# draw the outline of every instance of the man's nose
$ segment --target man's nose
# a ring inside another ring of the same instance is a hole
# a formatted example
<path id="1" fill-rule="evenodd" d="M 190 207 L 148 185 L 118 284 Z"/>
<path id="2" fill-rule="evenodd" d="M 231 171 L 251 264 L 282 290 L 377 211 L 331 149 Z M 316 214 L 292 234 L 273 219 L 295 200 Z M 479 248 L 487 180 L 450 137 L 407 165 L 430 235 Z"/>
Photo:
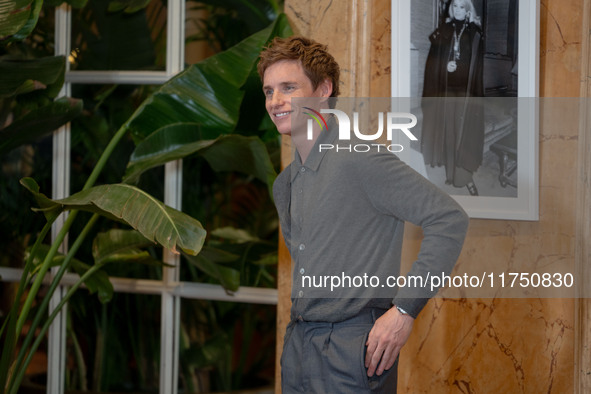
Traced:
<path id="1" fill-rule="evenodd" d="M 282 105 L 285 101 L 285 99 L 284 95 L 280 92 L 275 91 L 272 96 L 271 99 L 271 104 L 273 107 L 277 107 Z"/>

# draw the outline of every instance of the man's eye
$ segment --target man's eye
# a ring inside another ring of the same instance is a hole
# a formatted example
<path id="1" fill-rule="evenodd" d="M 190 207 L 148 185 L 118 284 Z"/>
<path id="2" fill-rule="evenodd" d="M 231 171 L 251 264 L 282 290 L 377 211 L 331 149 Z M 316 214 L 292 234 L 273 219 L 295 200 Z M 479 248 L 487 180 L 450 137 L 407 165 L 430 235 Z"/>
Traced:
<path id="1" fill-rule="evenodd" d="M 273 93 L 273 91 L 269 89 L 267 90 L 265 90 L 264 93 L 266 96 L 271 96 Z"/>

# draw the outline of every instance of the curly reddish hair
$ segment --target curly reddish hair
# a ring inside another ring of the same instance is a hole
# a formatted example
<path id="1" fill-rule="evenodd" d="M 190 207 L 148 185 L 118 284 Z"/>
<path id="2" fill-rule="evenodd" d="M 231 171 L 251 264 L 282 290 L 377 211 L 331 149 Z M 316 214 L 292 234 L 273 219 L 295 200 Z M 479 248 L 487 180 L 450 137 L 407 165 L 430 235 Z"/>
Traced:
<path id="1" fill-rule="evenodd" d="M 257 69 L 262 82 L 266 69 L 278 61 L 289 60 L 299 60 L 303 68 L 305 74 L 310 80 L 315 90 L 324 80 L 329 79 L 332 83 L 332 92 L 331 97 L 337 97 L 339 94 L 339 88 L 340 68 L 334 57 L 327 52 L 327 46 L 319 43 L 311 39 L 300 36 L 294 36 L 287 38 L 277 37 L 261 52 Z"/>

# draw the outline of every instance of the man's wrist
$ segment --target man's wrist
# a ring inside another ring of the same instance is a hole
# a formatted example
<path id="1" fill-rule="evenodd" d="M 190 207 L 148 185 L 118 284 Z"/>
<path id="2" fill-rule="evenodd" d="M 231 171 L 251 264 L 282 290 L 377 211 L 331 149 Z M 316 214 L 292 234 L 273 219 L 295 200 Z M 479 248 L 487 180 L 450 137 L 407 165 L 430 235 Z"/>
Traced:
<path id="1" fill-rule="evenodd" d="M 410 316 L 410 315 L 406 310 L 401 307 L 397 305 L 395 305 L 393 306 L 397 309 L 400 314 Z"/>

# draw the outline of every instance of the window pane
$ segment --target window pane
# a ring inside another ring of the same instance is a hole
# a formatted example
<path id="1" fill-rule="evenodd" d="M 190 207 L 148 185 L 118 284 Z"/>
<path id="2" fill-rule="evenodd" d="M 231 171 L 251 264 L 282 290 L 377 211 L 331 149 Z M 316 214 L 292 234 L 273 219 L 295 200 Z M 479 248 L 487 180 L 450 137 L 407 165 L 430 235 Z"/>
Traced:
<path id="1" fill-rule="evenodd" d="M 117 2 L 103 1 L 89 1 L 84 8 L 72 10 L 72 52 L 70 58 L 71 70 L 165 70 L 166 48 L 166 2 L 162 0 L 153 0 L 144 8 L 137 10 L 110 10 L 109 7 Z"/>
<path id="2" fill-rule="evenodd" d="M 82 289 L 69 301 L 66 362 L 66 390 L 102 392 L 157 392 L 159 387 L 160 333 L 160 316 L 161 296 L 115 293 L 112 300 L 104 305 L 99 302 L 97 296 Z"/>
<path id="3" fill-rule="evenodd" d="M 179 392 L 227 392 L 241 389 L 267 387 L 272 388 L 275 371 L 275 348 L 276 306 L 184 299 L 181 306 L 180 364 L 179 371 Z"/>

